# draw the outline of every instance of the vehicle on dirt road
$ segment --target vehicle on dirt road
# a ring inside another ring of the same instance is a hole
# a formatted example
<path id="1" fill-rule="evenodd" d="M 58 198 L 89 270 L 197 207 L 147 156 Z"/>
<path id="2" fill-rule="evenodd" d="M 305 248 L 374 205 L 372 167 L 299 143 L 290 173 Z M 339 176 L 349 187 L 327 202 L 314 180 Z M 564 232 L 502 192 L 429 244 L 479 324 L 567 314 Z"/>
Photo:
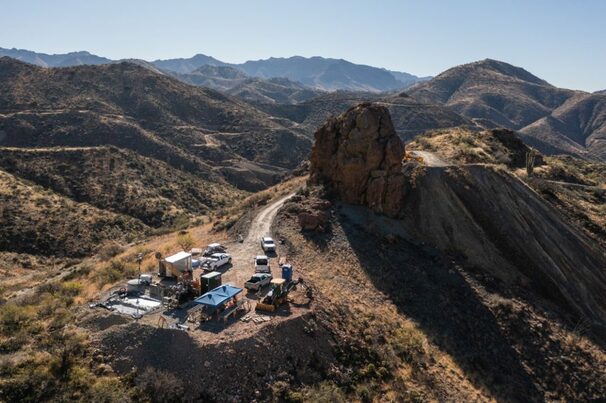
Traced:
<path id="1" fill-rule="evenodd" d="M 256 273 L 244 284 L 245 288 L 252 291 L 257 291 L 270 283 L 272 279 L 272 273 Z"/>
<path id="2" fill-rule="evenodd" d="M 219 253 L 225 253 L 226 251 L 226 247 L 218 243 L 212 243 L 207 246 L 203 253 L 203 256 L 208 257 L 209 257 L 214 254 Z"/>
<path id="3" fill-rule="evenodd" d="M 206 257 L 202 264 L 203 269 L 206 271 L 214 271 L 219 268 L 231 262 L 231 256 L 226 253 L 214 253 L 207 257 Z"/>
<path id="4" fill-rule="evenodd" d="M 275 252 L 276 250 L 276 246 L 274 240 L 270 237 L 262 237 L 261 240 L 261 245 L 264 252 Z"/>
<path id="5" fill-rule="evenodd" d="M 254 258 L 255 273 L 271 273 L 269 258 L 267 256 L 263 255 L 259 255 Z"/>

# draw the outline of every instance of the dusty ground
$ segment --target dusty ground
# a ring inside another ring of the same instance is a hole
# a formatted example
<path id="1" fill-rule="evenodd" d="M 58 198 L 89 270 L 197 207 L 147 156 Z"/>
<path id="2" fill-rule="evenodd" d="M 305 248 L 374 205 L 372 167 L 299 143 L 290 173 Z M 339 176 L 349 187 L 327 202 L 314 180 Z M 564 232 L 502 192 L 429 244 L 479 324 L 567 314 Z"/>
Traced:
<path id="1" fill-rule="evenodd" d="M 300 372 L 299 377 L 318 382 L 318 370 L 305 370 L 308 360 L 312 368 L 316 366 L 327 368 L 332 360 L 331 338 L 314 324 L 313 304 L 298 290 L 291 294 L 290 302 L 271 314 L 263 314 L 267 321 L 259 323 L 231 320 L 226 324 L 215 322 L 204 323 L 198 329 L 186 321 L 188 309 L 161 312 L 144 316 L 137 324 L 130 320 L 125 324 L 121 316 L 96 312 L 88 312 L 81 320 L 85 327 L 98 332 L 93 336 L 106 359 L 119 373 L 127 373 L 133 366 L 142 369 L 148 366 L 188 378 L 192 383 L 186 394 L 189 398 L 210 398 L 235 401 L 252 396 L 264 397 L 273 382 L 280 378 L 280 373 Z M 233 264 L 224 270 L 223 283 L 232 283 L 240 287 L 254 272 L 252 257 L 261 253 L 260 238 L 265 235 L 272 235 L 271 226 L 279 209 L 293 194 L 289 194 L 261 208 L 252 220 L 249 233 L 242 243 L 226 239 L 222 240 L 232 255 Z M 169 324 L 178 322 L 191 326 L 189 331 L 162 329 L 157 327 L 160 314 L 168 319 Z M 271 266 L 274 277 L 280 277 L 276 254 L 271 257 Z M 250 382 L 242 380 L 242 376 L 251 371 L 257 371 L 258 378 L 251 377 Z M 251 299 L 253 312 L 257 296 L 249 293 L 246 297 Z M 254 384 L 263 372 L 269 376 L 260 383 Z M 213 377 L 205 376 L 212 370 Z"/>
<path id="2" fill-rule="evenodd" d="M 316 310 L 320 323 L 332 332 L 339 345 L 348 350 L 338 363 L 354 373 L 359 366 L 386 367 L 392 375 L 382 379 L 363 377 L 348 380 L 369 389 L 376 401 L 400 399 L 404 396 L 414 396 L 420 400 L 435 401 L 535 401 L 603 399 L 606 395 L 606 355 L 601 343 L 582 323 L 570 324 L 552 304 L 522 287 L 506 285 L 490 275 L 457 262 L 456 258 L 445 256 L 425 244 L 409 239 L 398 221 L 375 215 L 362 208 L 338 204 L 332 207 L 330 226 L 325 233 L 301 232 L 296 221 L 297 212 L 318 202 L 297 196 L 281 210 L 275 225 L 276 232 L 286 239 L 290 258 L 303 276 L 314 284 L 318 291 Z M 334 382 L 343 385 L 344 379 L 334 378 Z"/>

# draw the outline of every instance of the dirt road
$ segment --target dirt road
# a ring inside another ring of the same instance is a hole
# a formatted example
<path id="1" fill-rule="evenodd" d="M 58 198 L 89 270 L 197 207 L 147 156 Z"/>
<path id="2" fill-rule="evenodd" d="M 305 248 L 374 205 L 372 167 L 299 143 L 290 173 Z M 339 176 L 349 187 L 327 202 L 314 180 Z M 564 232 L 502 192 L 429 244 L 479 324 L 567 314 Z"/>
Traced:
<path id="1" fill-rule="evenodd" d="M 446 167 L 452 165 L 448 162 L 436 154 L 431 152 L 425 151 L 419 151 L 415 150 L 410 152 L 415 156 L 423 158 L 424 165 L 432 167 Z"/>
<path id="2" fill-rule="evenodd" d="M 227 244 L 228 251 L 232 256 L 233 265 L 223 276 L 223 281 L 232 283 L 237 286 L 242 287 L 245 281 L 247 281 L 254 272 L 253 261 L 253 256 L 264 254 L 259 242 L 262 236 L 271 236 L 270 229 L 273 221 L 278 211 L 284 204 L 295 193 L 291 193 L 265 206 L 254 218 L 250 226 L 249 232 L 242 243 L 233 242 Z M 271 266 L 274 277 L 280 277 L 275 256 L 270 256 L 271 260 Z M 278 251 L 279 255 L 279 245 L 277 245 Z"/>

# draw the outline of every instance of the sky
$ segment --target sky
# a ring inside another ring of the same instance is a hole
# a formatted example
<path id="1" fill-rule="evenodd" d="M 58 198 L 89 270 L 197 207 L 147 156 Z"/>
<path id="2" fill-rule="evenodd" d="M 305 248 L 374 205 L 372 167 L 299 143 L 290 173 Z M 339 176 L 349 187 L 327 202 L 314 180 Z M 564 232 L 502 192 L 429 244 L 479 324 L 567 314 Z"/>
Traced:
<path id="1" fill-rule="evenodd" d="M 60 53 L 83 50 L 113 59 L 134 58 L 150 60 L 192 56 L 200 52 L 231 63 L 275 57 L 287 57 L 295 55 L 342 58 L 353 62 L 407 72 L 420 76 L 435 75 L 453 66 L 487 58 L 501 60 L 521 67 L 557 86 L 588 91 L 606 89 L 606 1 L 598 0 L 498 0 L 357 1 L 327 0 L 320 1 L 266 0 L 158 1 L 154 0 L 54 1 L 0 0 L 0 47 L 25 49 L 48 53 Z"/>

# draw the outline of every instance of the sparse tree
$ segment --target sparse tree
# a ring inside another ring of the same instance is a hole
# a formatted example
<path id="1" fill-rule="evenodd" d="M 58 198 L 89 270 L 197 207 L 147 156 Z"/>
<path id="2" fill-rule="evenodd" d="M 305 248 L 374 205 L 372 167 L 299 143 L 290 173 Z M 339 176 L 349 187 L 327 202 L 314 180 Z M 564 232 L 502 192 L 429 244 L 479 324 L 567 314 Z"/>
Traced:
<path id="1" fill-rule="evenodd" d="M 188 233 L 184 233 L 186 234 L 179 234 L 177 237 L 177 244 L 185 251 L 189 251 L 193 247 L 195 243 L 193 237 Z"/>

